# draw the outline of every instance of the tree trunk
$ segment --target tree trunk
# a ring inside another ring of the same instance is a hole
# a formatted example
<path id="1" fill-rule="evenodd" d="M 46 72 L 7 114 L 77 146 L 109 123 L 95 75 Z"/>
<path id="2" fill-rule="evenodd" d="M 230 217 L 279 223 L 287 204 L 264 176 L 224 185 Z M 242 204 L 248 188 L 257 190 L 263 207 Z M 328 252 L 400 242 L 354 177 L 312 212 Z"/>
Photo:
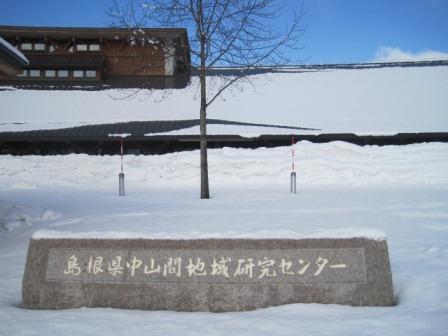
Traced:
<path id="1" fill-rule="evenodd" d="M 206 99 L 203 95 L 203 91 L 205 92 L 205 76 L 201 75 L 201 98 L 200 121 L 200 159 L 201 181 L 201 199 L 210 199 L 209 192 L 208 170 L 207 149 L 207 143 L 206 120 Z"/>
<path id="2" fill-rule="evenodd" d="M 208 169 L 207 150 L 207 146 L 206 113 L 207 109 L 206 90 L 206 67 L 205 60 L 206 62 L 205 45 L 205 36 L 203 32 L 201 32 L 201 63 L 199 76 L 200 76 L 201 101 L 200 112 L 200 162 L 201 184 L 201 199 L 210 199 L 209 192 Z M 202 1 L 200 6 L 201 14 L 202 16 Z"/>

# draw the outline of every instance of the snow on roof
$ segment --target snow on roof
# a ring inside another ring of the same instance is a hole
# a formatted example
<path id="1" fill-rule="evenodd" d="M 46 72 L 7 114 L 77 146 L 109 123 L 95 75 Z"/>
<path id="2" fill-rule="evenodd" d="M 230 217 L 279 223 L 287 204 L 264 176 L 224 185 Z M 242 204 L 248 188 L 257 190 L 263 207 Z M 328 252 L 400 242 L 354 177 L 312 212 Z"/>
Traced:
<path id="1" fill-rule="evenodd" d="M 207 109 L 208 118 L 252 123 L 321 129 L 320 133 L 391 134 L 403 132 L 446 132 L 448 127 L 448 115 L 445 110 L 448 105 L 448 66 L 387 68 L 309 71 L 298 73 L 274 73 L 250 76 L 251 83 L 242 83 L 238 88 L 226 92 Z M 198 77 L 193 77 L 190 85 L 184 89 L 168 91 L 156 90 L 152 91 L 142 90 L 133 99 L 125 98 L 136 91 L 116 90 L 94 91 L 68 91 L 8 90 L 0 91 L 0 99 L 5 112 L 0 115 L 0 131 L 19 131 L 45 129 L 55 129 L 90 124 L 102 124 L 135 121 L 169 121 L 195 119 L 199 118 L 199 102 L 197 95 Z M 285 129 L 255 129 L 251 126 L 244 127 L 236 126 L 212 127 L 209 134 L 230 134 L 234 135 L 259 133 L 270 134 L 285 134 Z M 197 132 L 196 127 L 189 132 Z M 310 131 L 298 131 L 306 134 Z"/>
<path id="2" fill-rule="evenodd" d="M 216 232 L 212 233 L 206 232 L 202 233 L 196 232 L 177 234 L 163 232 L 157 233 L 150 233 L 131 231 L 104 231 L 76 232 L 62 231 L 40 230 L 33 234 L 32 239 L 36 240 L 45 239 L 175 239 L 179 240 L 196 239 L 326 239 L 339 239 L 362 238 L 377 240 L 386 240 L 386 234 L 380 230 L 364 228 L 345 228 L 347 229 L 323 230 L 305 234 L 299 234 L 296 232 L 275 230 L 254 232 L 250 234 L 238 232 Z"/>
<path id="3" fill-rule="evenodd" d="M 24 56 L 24 54 L 1 37 L 0 38 L 0 46 L 3 47 L 2 49 L 8 52 L 9 56 L 13 57 L 15 59 L 23 65 L 28 65 L 29 63 L 28 59 Z"/>
<path id="4" fill-rule="evenodd" d="M 102 38 L 127 37 L 131 33 L 138 32 L 141 34 L 150 34 L 151 36 L 163 38 L 169 36 L 174 37 L 183 35 L 187 39 L 187 30 L 184 28 L 167 28 L 163 27 L 157 28 L 143 28 L 139 30 L 135 28 L 102 27 L 56 27 L 34 26 L 16 26 L 0 25 L 0 32 L 3 36 L 10 37 L 18 36 L 27 37 L 40 37 L 44 36 L 52 38 L 74 37 L 81 38 L 98 38 L 101 36 Z"/>

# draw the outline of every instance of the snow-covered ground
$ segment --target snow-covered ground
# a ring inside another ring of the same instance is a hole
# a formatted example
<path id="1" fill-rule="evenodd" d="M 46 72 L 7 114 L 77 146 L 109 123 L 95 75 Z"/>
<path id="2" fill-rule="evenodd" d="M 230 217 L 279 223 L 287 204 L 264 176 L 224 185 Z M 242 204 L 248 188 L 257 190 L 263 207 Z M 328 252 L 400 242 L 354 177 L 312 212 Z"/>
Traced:
<path id="1" fill-rule="evenodd" d="M 403 146 L 361 147 L 341 142 L 318 144 L 300 142 L 296 147 L 296 162 L 298 181 L 298 194 L 289 194 L 290 148 L 230 149 L 210 150 L 210 173 L 212 200 L 199 200 L 199 151 L 153 156 L 125 156 L 125 168 L 127 197 L 117 197 L 120 156 L 88 156 L 84 155 L 15 157 L 0 156 L 0 295 L 0 335 L 286 335 L 446 335 L 448 328 L 448 171 L 448 144 L 434 143 Z M 384 232 L 388 239 L 397 307 L 356 307 L 314 304 L 294 304 L 249 312 L 216 314 L 137 311 L 114 309 L 80 309 L 56 311 L 27 310 L 20 308 L 22 279 L 29 238 L 38 230 L 81 232 L 129 232 L 157 237 L 287 237 L 329 234 L 336 235 L 346 232 L 366 232 L 373 229 Z"/>
<path id="2" fill-rule="evenodd" d="M 217 99 L 208 110 L 208 118 L 322 129 L 320 133 L 393 134 L 399 132 L 448 132 L 448 115 L 445 110 L 448 105 L 448 66 L 432 67 L 418 67 L 342 70 L 309 71 L 301 73 L 280 73 L 250 77 L 252 84 L 244 83 L 239 87 L 224 94 L 222 99 Z M 113 90 L 96 92 L 76 91 L 48 91 L 12 90 L 0 91 L 1 112 L 0 117 L 0 131 L 14 131 L 59 128 L 91 124 L 146 120 L 199 119 L 199 101 L 197 97 L 197 78 L 193 78 L 190 87 L 170 92 L 157 91 L 150 93 L 144 90 L 131 99 L 120 99 L 136 92 Z M 244 129 L 227 126 L 210 128 L 210 134 L 284 134 L 284 129 L 270 129 L 262 130 L 249 127 Z M 197 134 L 197 128 L 186 130 L 181 134 Z"/>

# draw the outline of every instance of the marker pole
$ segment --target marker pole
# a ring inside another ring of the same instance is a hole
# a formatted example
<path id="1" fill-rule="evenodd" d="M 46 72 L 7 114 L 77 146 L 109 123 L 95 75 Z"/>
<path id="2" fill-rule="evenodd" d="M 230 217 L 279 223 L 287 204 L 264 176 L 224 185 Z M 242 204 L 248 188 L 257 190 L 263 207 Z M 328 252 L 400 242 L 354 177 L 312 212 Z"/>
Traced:
<path id="1" fill-rule="evenodd" d="M 295 164 L 294 160 L 295 154 L 294 146 L 295 142 L 294 136 L 292 136 L 292 147 L 291 151 L 292 155 L 292 163 L 291 168 L 292 168 L 291 172 L 290 181 L 290 192 L 295 194 L 296 192 L 296 179 Z"/>
<path id="2" fill-rule="evenodd" d="M 121 155 L 121 170 L 119 174 L 119 196 L 125 196 L 124 178 L 123 161 L 123 156 L 124 152 L 123 145 L 123 140 L 121 140 L 121 151 L 120 149 Z"/>

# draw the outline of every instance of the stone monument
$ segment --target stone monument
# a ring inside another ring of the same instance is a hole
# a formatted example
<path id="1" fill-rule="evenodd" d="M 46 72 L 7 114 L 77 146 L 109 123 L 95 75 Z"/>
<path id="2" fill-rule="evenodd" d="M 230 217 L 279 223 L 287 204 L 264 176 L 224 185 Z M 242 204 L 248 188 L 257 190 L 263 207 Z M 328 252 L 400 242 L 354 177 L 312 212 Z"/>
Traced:
<path id="1" fill-rule="evenodd" d="M 48 309 L 59 309 L 81 307 L 110 307 L 136 309 L 186 311 L 211 311 L 215 312 L 242 311 L 294 303 L 328 303 L 358 306 L 388 306 L 394 304 L 391 272 L 386 240 L 362 238 L 332 239 L 208 239 L 186 240 L 136 239 L 76 239 L 44 238 L 46 239 L 31 239 L 23 282 L 23 306 L 27 308 Z"/>

